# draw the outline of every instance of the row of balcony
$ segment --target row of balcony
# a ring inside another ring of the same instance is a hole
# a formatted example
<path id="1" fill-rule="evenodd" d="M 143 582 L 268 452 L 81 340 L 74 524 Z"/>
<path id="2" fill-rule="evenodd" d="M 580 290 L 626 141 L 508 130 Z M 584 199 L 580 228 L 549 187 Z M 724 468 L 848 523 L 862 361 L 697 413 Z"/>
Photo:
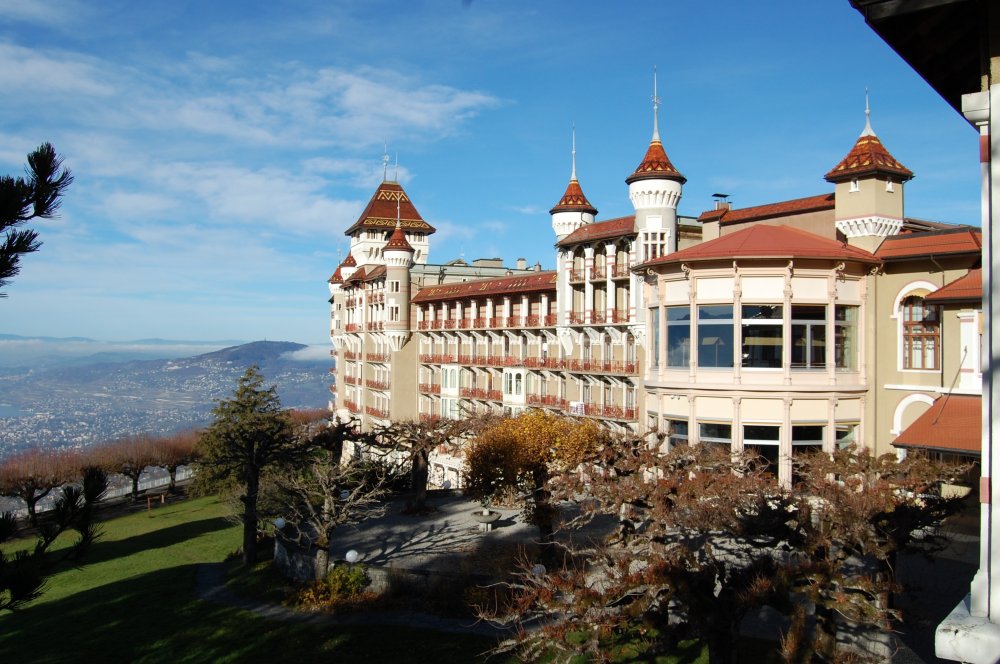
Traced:
<path id="1" fill-rule="evenodd" d="M 556 325 L 558 318 L 556 314 L 548 314 L 543 316 L 531 315 L 523 317 L 517 316 L 505 317 L 501 316 L 454 319 L 423 320 L 418 322 L 418 330 L 485 329 L 551 327 Z"/>
<path id="2" fill-rule="evenodd" d="M 375 332 L 379 332 L 384 330 L 384 322 L 370 322 L 366 324 L 349 323 L 345 325 L 344 328 L 345 333 L 357 333 L 362 331 Z"/>
<path id="3" fill-rule="evenodd" d="M 472 366 L 497 367 L 520 367 L 536 369 L 550 369 L 577 372 L 631 375 L 637 375 L 638 365 L 634 362 L 532 357 L 522 358 L 504 355 L 475 356 L 459 354 L 420 354 L 419 361 L 425 364 L 458 364 Z"/>
<path id="4" fill-rule="evenodd" d="M 571 283 L 583 282 L 588 280 L 592 281 L 600 279 L 607 279 L 609 271 L 605 265 L 597 265 L 590 268 L 577 268 L 570 271 L 569 279 Z M 610 277 L 615 280 L 628 279 L 630 275 L 630 269 L 628 265 L 624 264 L 613 264 L 610 269 Z"/>
<path id="5" fill-rule="evenodd" d="M 384 391 L 389 389 L 390 385 L 389 381 L 378 380 L 374 379 L 365 379 L 365 385 L 367 388 L 379 390 Z"/>
<path id="6" fill-rule="evenodd" d="M 381 303 L 385 300 L 384 293 L 377 292 L 367 294 L 367 302 L 370 304 Z M 355 296 L 346 298 L 345 302 L 345 306 L 349 308 L 353 307 L 362 303 L 362 299 Z"/>
<path id="7" fill-rule="evenodd" d="M 388 409 L 382 409 L 378 407 L 374 406 L 365 406 L 365 413 L 370 416 L 385 419 L 389 419 L 389 413 Z"/>
<path id="8" fill-rule="evenodd" d="M 628 421 L 637 421 L 637 410 L 633 407 L 628 407 L 583 403 L 575 403 L 571 405 L 567 399 L 552 395 L 528 394 L 525 399 L 528 406 L 561 410 L 573 415 L 581 415 L 590 417 Z M 503 393 L 499 390 L 490 390 L 479 388 L 460 388 L 460 396 L 464 398 L 499 402 L 503 401 Z M 440 393 L 440 385 L 433 385 L 421 384 L 420 389 L 421 393 L 436 394 Z"/>

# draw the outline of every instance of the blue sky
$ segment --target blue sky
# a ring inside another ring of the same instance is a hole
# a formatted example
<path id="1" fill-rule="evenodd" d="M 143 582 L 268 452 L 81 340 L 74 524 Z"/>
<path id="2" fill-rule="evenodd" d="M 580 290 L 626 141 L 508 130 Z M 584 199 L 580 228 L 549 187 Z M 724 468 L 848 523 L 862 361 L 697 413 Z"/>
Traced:
<path id="1" fill-rule="evenodd" d="M 432 238 L 430 261 L 499 256 L 554 266 L 553 236 L 547 211 L 561 196 L 569 177 L 571 125 L 577 128 L 577 169 L 582 188 L 603 219 L 631 213 L 624 179 L 641 160 L 651 134 L 652 69 L 658 67 L 661 135 L 672 162 L 688 178 L 679 212 L 693 216 L 712 206 L 711 193 L 728 192 L 738 208 L 832 191 L 822 176 L 848 152 L 864 125 L 864 89 L 870 87 L 873 128 L 896 158 L 917 174 L 905 191 L 908 216 L 979 225 L 978 151 L 975 132 L 870 31 L 848 2 L 658 0 L 628 3 L 491 0 L 312 2 L 0 0 L 0 173 L 20 173 L 26 153 L 45 140 L 53 143 L 76 175 L 58 219 L 34 224 L 45 246 L 27 258 L 0 305 L 0 333 L 101 338 L 270 339 L 322 344 L 328 333 L 327 280 L 348 244 L 343 232 L 359 215 L 382 175 L 383 143 L 399 162 L 398 175 L 422 216 L 439 230 Z"/>

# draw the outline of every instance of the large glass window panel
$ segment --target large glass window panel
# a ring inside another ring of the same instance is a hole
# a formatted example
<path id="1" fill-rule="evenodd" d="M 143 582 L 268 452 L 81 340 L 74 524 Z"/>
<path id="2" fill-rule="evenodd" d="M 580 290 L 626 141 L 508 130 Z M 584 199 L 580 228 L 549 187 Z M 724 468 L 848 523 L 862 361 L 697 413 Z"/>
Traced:
<path id="1" fill-rule="evenodd" d="M 835 336 L 834 352 L 836 369 L 857 370 L 857 330 L 858 306 L 836 305 L 835 310 L 834 332 Z"/>
<path id="2" fill-rule="evenodd" d="M 668 437 L 671 449 L 678 445 L 687 445 L 689 441 L 688 430 L 688 420 L 670 419 L 666 421 Z"/>
<path id="3" fill-rule="evenodd" d="M 801 305 L 792 307 L 791 334 L 791 367 L 797 369 L 823 369 L 826 365 L 826 307 L 821 305 Z"/>
<path id="4" fill-rule="evenodd" d="M 776 475 L 778 470 L 780 427 L 771 425 L 744 425 L 743 430 L 743 439 L 744 451 L 749 454 L 753 454 L 757 456 L 764 469 Z"/>
<path id="5" fill-rule="evenodd" d="M 713 423 L 699 423 L 699 441 L 703 443 L 711 443 L 731 445 L 731 433 L 732 429 L 731 424 Z"/>
<path id="6" fill-rule="evenodd" d="M 733 310 L 732 305 L 700 305 L 698 309 L 698 366 L 703 367 L 710 367 L 731 368 L 733 364 Z"/>
<path id="7" fill-rule="evenodd" d="M 690 363 L 691 311 L 690 306 L 666 307 L 667 335 L 666 341 L 667 347 L 667 367 L 688 367 Z"/>
<path id="8" fill-rule="evenodd" d="M 782 307 L 778 305 L 743 305 L 742 310 L 742 366 L 749 368 L 782 368 L 782 341 L 783 335 Z"/>

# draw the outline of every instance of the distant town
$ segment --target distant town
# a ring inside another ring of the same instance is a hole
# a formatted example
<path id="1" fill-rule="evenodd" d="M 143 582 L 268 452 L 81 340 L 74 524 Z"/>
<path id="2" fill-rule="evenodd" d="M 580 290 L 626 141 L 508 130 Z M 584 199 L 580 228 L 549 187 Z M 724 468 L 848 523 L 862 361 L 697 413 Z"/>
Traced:
<path id="1" fill-rule="evenodd" d="M 18 450 L 34 447 L 55 448 L 85 447 L 134 433 L 146 432 L 161 434 L 204 424 L 208 421 L 215 400 L 230 395 L 238 378 L 249 365 L 258 364 L 269 381 L 276 385 L 284 406 L 298 408 L 327 407 L 330 360 L 296 360 L 289 355 L 307 347 L 289 342 L 255 342 L 189 358 L 169 360 L 141 360 L 79 364 L 41 369 L 19 367 L 0 370 L 0 459 Z"/>

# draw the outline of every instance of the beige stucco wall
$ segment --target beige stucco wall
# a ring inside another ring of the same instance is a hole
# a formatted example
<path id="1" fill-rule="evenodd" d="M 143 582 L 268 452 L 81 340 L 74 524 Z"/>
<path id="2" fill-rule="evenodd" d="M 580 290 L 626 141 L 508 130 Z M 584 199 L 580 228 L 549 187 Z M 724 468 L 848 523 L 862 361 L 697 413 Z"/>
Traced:
<path id="1" fill-rule="evenodd" d="M 784 216 L 763 220 L 756 220 L 751 222 L 723 224 L 720 229 L 720 235 L 726 235 L 746 229 L 751 225 L 758 225 L 791 226 L 826 238 L 837 239 L 837 232 L 834 223 L 834 209 Z"/>

